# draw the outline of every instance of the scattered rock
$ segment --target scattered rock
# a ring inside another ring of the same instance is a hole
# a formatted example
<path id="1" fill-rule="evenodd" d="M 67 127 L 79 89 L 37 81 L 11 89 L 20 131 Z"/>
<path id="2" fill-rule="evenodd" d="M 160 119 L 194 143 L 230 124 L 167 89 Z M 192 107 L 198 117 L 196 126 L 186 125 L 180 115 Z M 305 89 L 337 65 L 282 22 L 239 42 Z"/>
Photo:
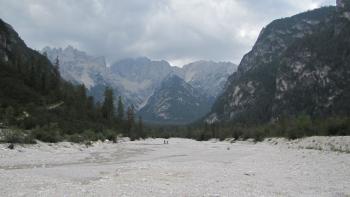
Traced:
<path id="1" fill-rule="evenodd" d="M 231 144 L 236 142 L 236 139 L 234 138 L 233 137 L 230 141 Z"/>
<path id="2" fill-rule="evenodd" d="M 249 176 L 255 176 L 255 173 L 251 172 L 247 172 L 245 173 L 244 174 L 244 175 Z"/>
<path id="3" fill-rule="evenodd" d="M 92 147 L 93 146 L 93 142 L 89 141 L 85 143 L 86 148 Z"/>
<path id="4" fill-rule="evenodd" d="M 14 144 L 12 142 L 7 148 L 11 150 L 15 149 L 14 148 Z"/>

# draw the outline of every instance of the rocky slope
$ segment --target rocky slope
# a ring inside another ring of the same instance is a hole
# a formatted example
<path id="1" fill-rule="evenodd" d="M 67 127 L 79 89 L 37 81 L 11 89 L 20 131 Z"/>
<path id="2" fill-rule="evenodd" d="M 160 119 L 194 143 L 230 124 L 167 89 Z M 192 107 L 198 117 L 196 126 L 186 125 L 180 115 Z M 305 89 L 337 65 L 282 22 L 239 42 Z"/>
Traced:
<path id="1" fill-rule="evenodd" d="M 256 43 L 251 51 L 245 55 L 238 67 L 238 71 L 231 76 L 223 94 L 217 100 L 210 115 L 206 120 L 210 122 L 220 120 L 224 121 L 265 122 L 278 119 L 282 116 L 296 116 L 300 114 L 306 114 L 316 117 L 322 117 L 332 115 L 349 115 L 350 111 L 348 103 L 350 88 L 350 69 L 349 65 L 350 51 L 350 26 L 345 14 L 350 7 L 329 7 L 317 9 L 288 18 L 276 20 L 263 29 Z"/>
<path id="2" fill-rule="evenodd" d="M 237 69 L 237 66 L 229 62 L 224 62 L 202 61 L 198 61 L 183 66 L 181 74 L 184 80 L 191 85 L 196 88 L 201 89 L 207 94 L 214 98 L 221 94 L 229 76 Z"/>
<path id="3" fill-rule="evenodd" d="M 137 58 L 129 58 L 118 61 L 113 64 L 109 69 L 107 75 L 104 76 L 110 83 L 112 87 L 116 87 L 122 94 L 122 96 L 129 100 L 129 103 L 134 105 L 138 109 L 142 108 L 146 104 L 148 99 L 153 93 L 156 88 L 158 88 L 164 78 L 170 73 L 176 71 L 174 67 L 171 67 L 169 63 L 163 60 L 159 61 L 154 61 L 144 57 Z"/>
<path id="4" fill-rule="evenodd" d="M 175 124 L 182 123 L 188 123 L 204 116 L 210 109 L 211 104 L 210 103 L 207 95 L 203 94 L 200 90 L 193 87 L 178 76 L 174 74 L 171 74 L 165 78 L 161 85 L 150 98 L 146 106 L 142 108 L 139 113 L 145 120 L 149 122 L 160 123 L 171 123 Z"/>
<path id="5" fill-rule="evenodd" d="M 89 89 L 96 85 L 101 83 L 102 77 L 107 69 L 104 57 L 94 57 L 89 55 L 82 51 L 77 50 L 71 46 L 67 46 L 66 49 L 45 47 L 41 52 L 46 55 L 51 62 L 55 63 L 57 57 L 59 61 L 59 68 L 61 76 L 65 79 L 78 84 L 83 84 Z"/>

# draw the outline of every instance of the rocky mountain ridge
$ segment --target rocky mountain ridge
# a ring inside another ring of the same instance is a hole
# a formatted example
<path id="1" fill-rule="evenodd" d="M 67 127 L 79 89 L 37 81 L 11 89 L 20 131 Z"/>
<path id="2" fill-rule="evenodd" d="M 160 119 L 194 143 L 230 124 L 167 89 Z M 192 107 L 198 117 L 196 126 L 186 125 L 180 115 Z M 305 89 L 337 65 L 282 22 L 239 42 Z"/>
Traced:
<path id="1" fill-rule="evenodd" d="M 146 106 L 141 109 L 139 113 L 146 121 L 156 123 L 178 124 L 182 124 L 189 123 L 198 119 L 205 115 L 210 109 L 211 104 L 207 96 L 198 89 L 193 87 L 187 83 L 181 78 L 175 74 L 169 74 L 163 81 L 160 86 L 150 98 Z"/>
<path id="2" fill-rule="evenodd" d="M 118 96 L 122 96 L 126 105 L 134 105 L 136 110 L 140 110 L 148 104 L 149 106 L 149 100 L 152 96 L 160 87 L 163 81 L 168 75 L 173 74 L 178 76 L 191 86 L 199 91 L 211 104 L 222 91 L 228 76 L 236 70 L 236 66 L 232 63 L 226 62 L 199 61 L 186 65 L 182 68 L 171 66 L 167 61 L 161 60 L 151 60 L 145 57 L 123 59 L 116 62 L 107 68 L 104 57 L 94 57 L 69 46 L 65 49 L 45 47 L 42 51 L 54 63 L 58 57 L 60 65 L 60 71 L 65 79 L 79 84 L 83 84 L 88 88 L 90 93 L 99 101 L 103 100 L 103 89 L 108 86 L 113 88 L 117 98 Z"/>
<path id="3" fill-rule="evenodd" d="M 211 123 L 216 121 L 245 122 L 256 123 L 274 121 L 286 116 L 296 116 L 302 114 L 318 117 L 340 114 L 348 114 L 349 112 L 346 100 L 349 96 L 349 49 L 349 21 L 344 15 L 350 8 L 345 6 L 340 8 L 328 7 L 318 9 L 275 21 L 262 30 L 258 39 L 252 50 L 244 56 L 239 66 L 238 71 L 229 77 L 228 84 L 223 94 L 219 97 L 206 121 Z"/>

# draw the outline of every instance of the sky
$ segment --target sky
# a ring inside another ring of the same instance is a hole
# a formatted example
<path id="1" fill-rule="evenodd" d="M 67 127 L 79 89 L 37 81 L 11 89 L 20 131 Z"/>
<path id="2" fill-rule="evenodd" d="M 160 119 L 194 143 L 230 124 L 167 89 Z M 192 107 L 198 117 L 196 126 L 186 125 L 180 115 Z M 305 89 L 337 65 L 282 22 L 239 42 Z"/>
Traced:
<path id="1" fill-rule="evenodd" d="M 238 64 L 245 53 L 249 52 L 256 40 L 261 29 L 275 19 L 291 16 L 298 13 L 324 6 L 335 5 L 335 0 L 54 0 L 0 0 L 0 18 L 14 27 L 29 47 L 39 50 L 46 46 L 57 47 L 65 47 L 69 45 L 97 56 L 105 56 L 109 63 L 123 58 L 143 56 L 158 60 L 162 59 L 168 61 L 175 66 L 181 66 L 187 63 L 198 60 L 230 61 Z"/>

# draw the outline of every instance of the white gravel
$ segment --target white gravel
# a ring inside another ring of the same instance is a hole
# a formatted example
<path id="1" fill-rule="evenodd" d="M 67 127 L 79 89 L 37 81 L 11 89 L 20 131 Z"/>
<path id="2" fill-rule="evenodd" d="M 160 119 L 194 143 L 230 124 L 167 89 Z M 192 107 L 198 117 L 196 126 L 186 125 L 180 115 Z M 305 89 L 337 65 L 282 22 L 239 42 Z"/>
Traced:
<path id="1" fill-rule="evenodd" d="M 292 141 L 281 139 L 269 139 L 261 143 L 238 142 L 234 143 L 213 141 L 205 142 L 198 142 L 186 139 L 170 139 L 168 144 L 163 144 L 163 139 L 149 139 L 144 141 L 116 143 L 95 143 L 93 147 L 87 148 L 83 145 L 72 144 L 66 142 L 55 144 L 40 143 L 36 145 L 16 146 L 16 150 L 8 150 L 5 144 L 0 145 L 0 196 L 143 196 L 290 196 L 350 196 L 350 155 L 345 147 L 349 147 L 350 137 L 315 137 Z"/>

